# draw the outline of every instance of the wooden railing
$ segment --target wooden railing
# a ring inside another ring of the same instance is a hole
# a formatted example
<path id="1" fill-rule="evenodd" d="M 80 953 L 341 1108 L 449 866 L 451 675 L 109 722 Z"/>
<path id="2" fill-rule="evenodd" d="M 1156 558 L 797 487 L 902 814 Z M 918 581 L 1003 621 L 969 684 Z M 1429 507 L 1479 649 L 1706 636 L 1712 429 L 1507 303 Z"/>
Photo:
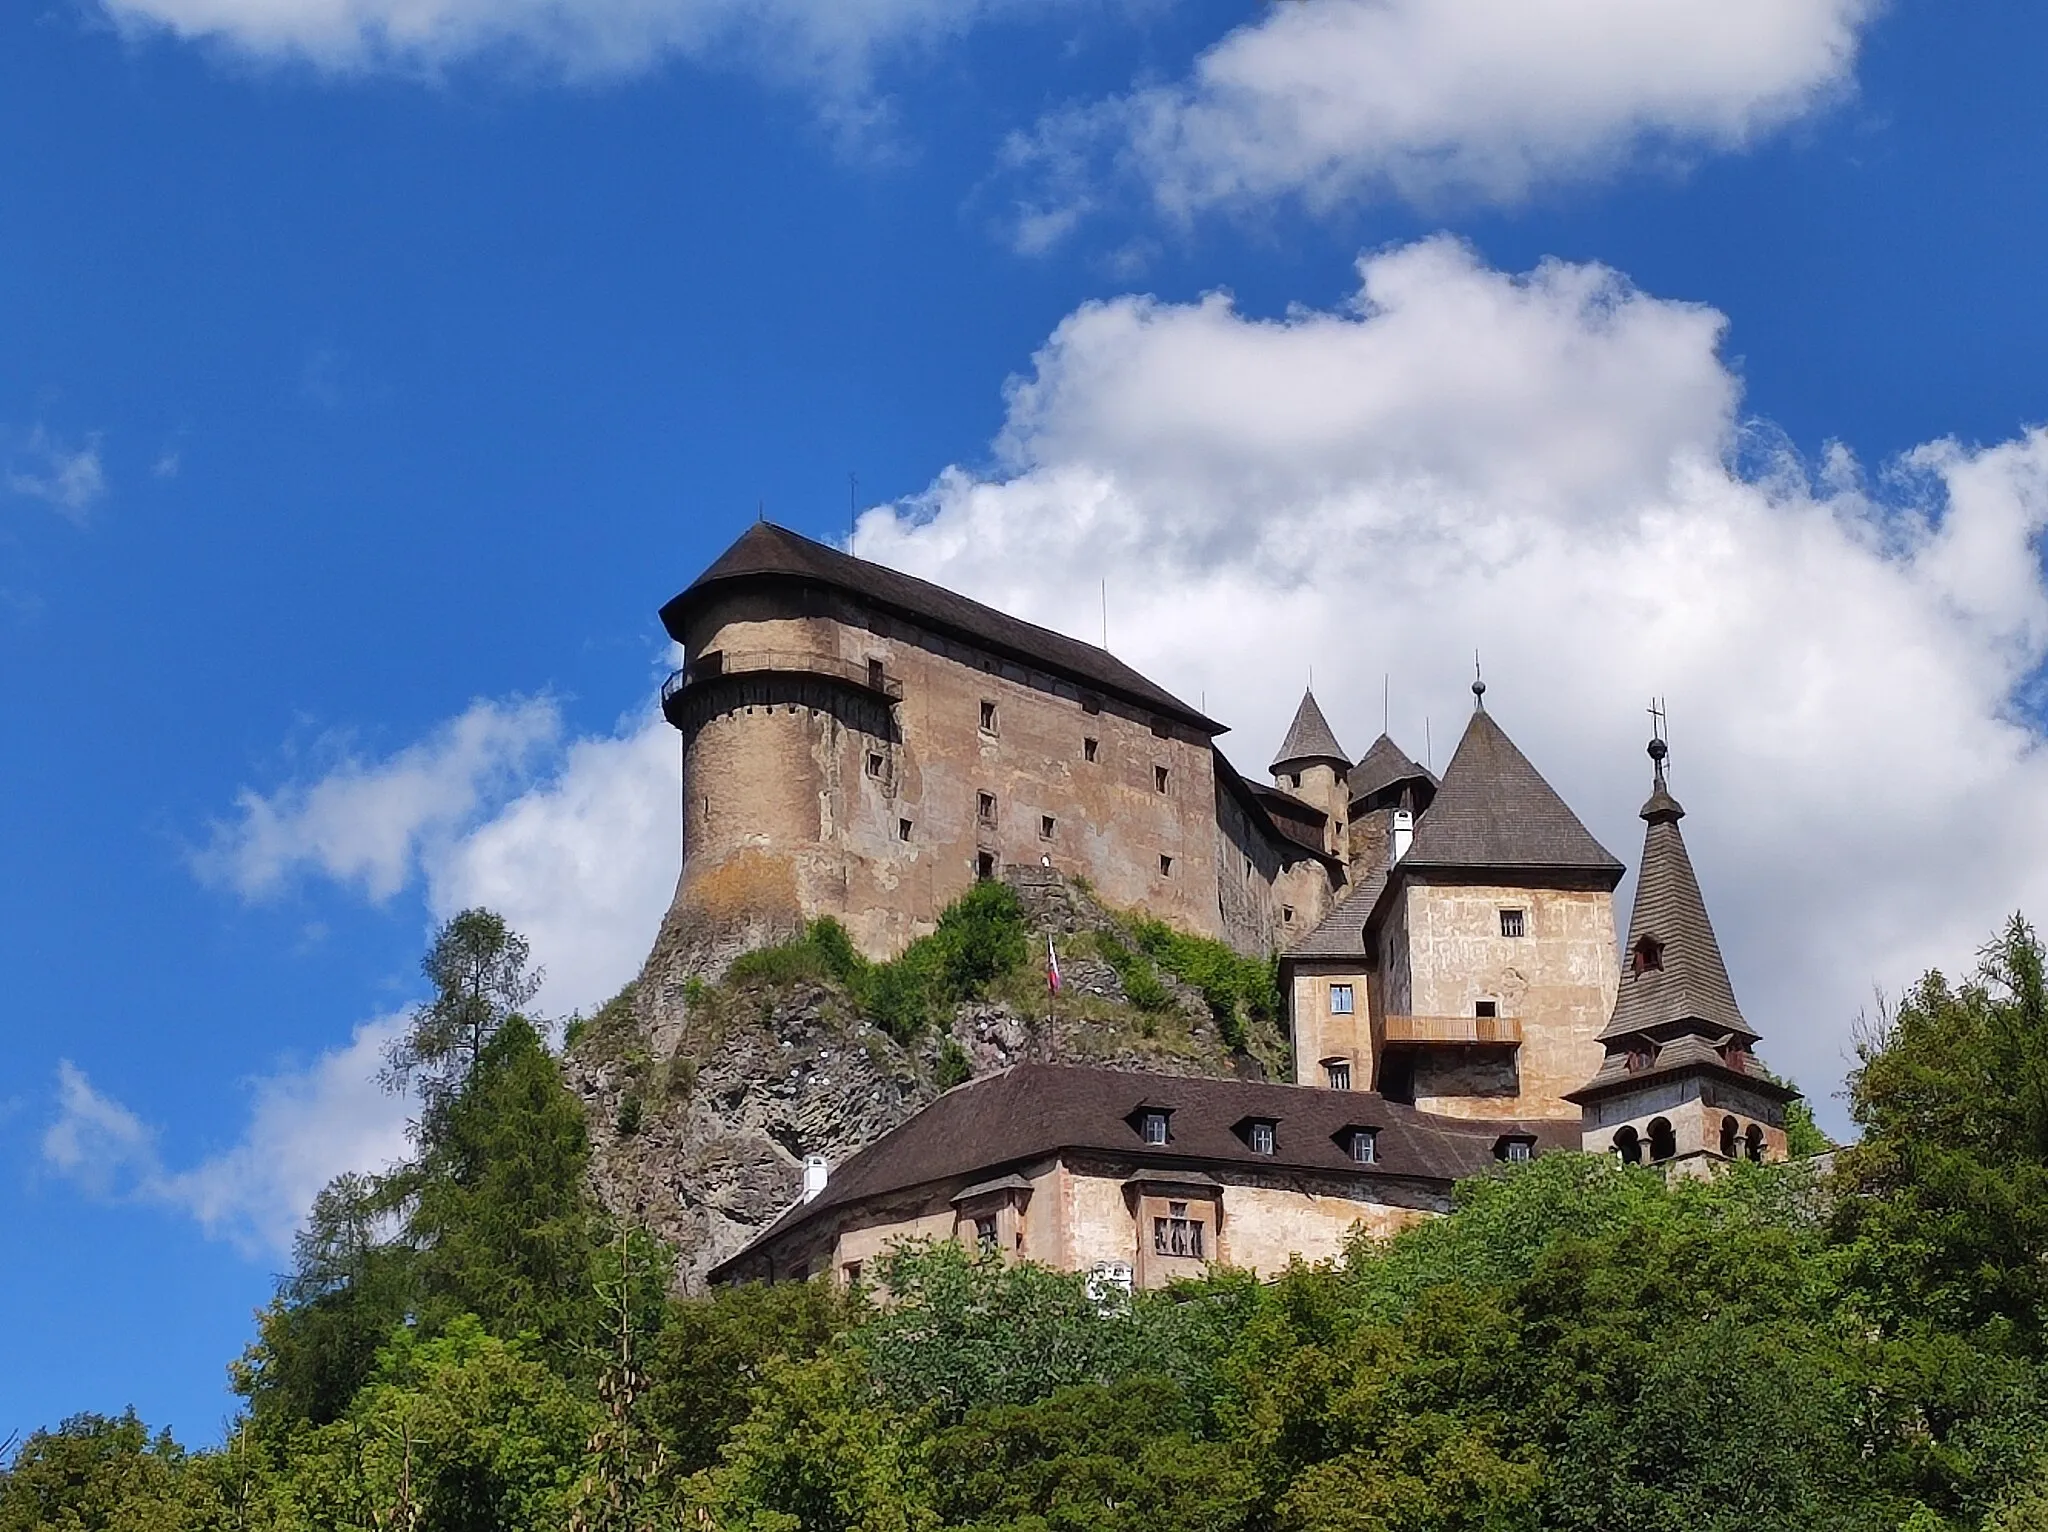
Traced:
<path id="1" fill-rule="evenodd" d="M 1384 1019 L 1384 1038 L 1387 1043 L 1513 1045 L 1522 1042 L 1522 1024 L 1520 1018 L 1467 1016 L 1443 1017 L 1390 1015 Z"/>

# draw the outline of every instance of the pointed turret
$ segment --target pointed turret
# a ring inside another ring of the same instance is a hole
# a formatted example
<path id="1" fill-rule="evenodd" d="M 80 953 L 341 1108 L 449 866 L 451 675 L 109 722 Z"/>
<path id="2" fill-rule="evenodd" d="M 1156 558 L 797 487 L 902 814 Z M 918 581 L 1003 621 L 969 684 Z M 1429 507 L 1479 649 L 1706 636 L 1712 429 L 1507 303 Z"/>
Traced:
<path id="1" fill-rule="evenodd" d="M 1311 690 L 1306 691 L 1270 770 L 1276 777 L 1299 770 L 1303 766 L 1313 762 L 1333 763 L 1340 774 L 1349 769 L 1349 757 L 1335 737 Z"/>
<path id="2" fill-rule="evenodd" d="M 1483 683 L 1474 684 L 1479 703 L 1436 791 L 1434 802 L 1423 816 L 1404 864 L 1411 868 L 1517 871 L 1577 871 L 1619 882 L 1624 866 L 1604 849 L 1483 707 Z"/>
<path id="3" fill-rule="evenodd" d="M 1649 748 L 1654 765 L 1654 790 L 1639 812 L 1647 827 L 1624 957 L 1619 993 L 1612 1019 L 1600 1036 L 1604 1042 L 1686 1021 L 1753 1040 L 1757 1037 L 1742 1015 L 1678 824 L 1686 811 L 1669 792 L 1663 765 L 1669 749 L 1658 739 Z"/>
<path id="4" fill-rule="evenodd" d="M 1425 795 L 1433 795 L 1439 780 L 1405 753 L 1386 733 L 1382 733 L 1350 772 L 1348 782 L 1354 805 L 1377 799 L 1401 787 L 1412 786 Z M 1411 806 L 1419 812 L 1427 802 L 1419 802 Z"/>
<path id="5" fill-rule="evenodd" d="M 1668 747 L 1660 737 L 1648 746 L 1653 765 L 1653 790 L 1640 811 L 1647 830 L 1615 1006 L 1599 1038 L 1607 1053 L 1595 1077 L 1566 1097 L 1581 1106 L 1584 1144 L 1589 1151 L 1610 1150 L 1627 1162 L 1669 1163 L 1688 1173 L 1718 1161 L 1785 1157 L 1784 1106 L 1800 1093 L 1773 1080 L 1752 1052 L 1758 1037 L 1739 1008 L 1679 826 L 1685 811 L 1668 789 L 1665 770 Z"/>

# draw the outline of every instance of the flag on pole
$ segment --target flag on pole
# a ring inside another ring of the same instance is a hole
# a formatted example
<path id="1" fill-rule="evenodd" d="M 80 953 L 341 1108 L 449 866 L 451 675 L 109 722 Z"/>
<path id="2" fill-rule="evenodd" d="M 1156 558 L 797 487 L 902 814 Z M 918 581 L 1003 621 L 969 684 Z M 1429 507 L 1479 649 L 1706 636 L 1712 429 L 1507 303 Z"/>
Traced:
<path id="1" fill-rule="evenodd" d="M 1050 993 L 1057 995 L 1062 988 L 1062 980 L 1052 937 L 1048 933 L 1048 958 L 1047 979 Z"/>

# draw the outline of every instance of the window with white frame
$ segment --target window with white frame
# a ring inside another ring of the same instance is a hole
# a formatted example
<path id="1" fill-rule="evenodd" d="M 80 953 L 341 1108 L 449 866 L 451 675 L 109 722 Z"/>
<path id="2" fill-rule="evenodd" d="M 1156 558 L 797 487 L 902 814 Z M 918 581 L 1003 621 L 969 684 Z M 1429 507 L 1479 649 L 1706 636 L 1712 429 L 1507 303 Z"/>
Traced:
<path id="1" fill-rule="evenodd" d="M 1349 1148 L 1352 1160 L 1359 1164 L 1373 1164 L 1378 1162 L 1376 1139 L 1376 1129 L 1358 1128 L 1351 1131 Z"/>
<path id="2" fill-rule="evenodd" d="M 1330 1013 L 1337 1015 L 1349 1015 L 1354 1013 L 1354 986 L 1349 983 L 1332 983 L 1329 992 Z"/>
<path id="3" fill-rule="evenodd" d="M 1349 1060 L 1331 1060 L 1325 1062 L 1326 1082 L 1329 1089 L 1347 1091 L 1351 1089 L 1351 1065 Z"/>
<path id="4" fill-rule="evenodd" d="M 1141 1131 L 1144 1142 L 1150 1145 L 1165 1145 L 1168 1141 L 1168 1114 L 1162 1111 L 1148 1111 L 1143 1115 Z"/>
<path id="5" fill-rule="evenodd" d="M 1276 1125 L 1273 1121 L 1255 1120 L 1247 1125 L 1247 1143 L 1253 1152 L 1264 1155 L 1273 1155 L 1276 1150 Z"/>

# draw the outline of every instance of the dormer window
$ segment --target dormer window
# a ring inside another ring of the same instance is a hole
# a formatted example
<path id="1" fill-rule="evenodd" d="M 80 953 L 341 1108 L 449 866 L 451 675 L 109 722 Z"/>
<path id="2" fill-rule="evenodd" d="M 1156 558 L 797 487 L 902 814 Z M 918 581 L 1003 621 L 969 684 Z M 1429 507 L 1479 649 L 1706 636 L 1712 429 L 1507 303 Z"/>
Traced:
<path id="1" fill-rule="evenodd" d="M 1498 1139 L 1495 1148 L 1496 1158 L 1506 1163 L 1517 1164 L 1527 1163 L 1533 1158 L 1534 1140 L 1533 1135 L 1519 1134 L 1507 1134 Z"/>
<path id="2" fill-rule="evenodd" d="M 1146 1110 L 1140 1116 L 1140 1134 L 1147 1145 L 1162 1146 L 1169 1142 L 1168 1112 L 1162 1110 Z"/>
<path id="3" fill-rule="evenodd" d="M 1637 941 L 1631 953 L 1630 966 L 1632 975 L 1639 976 L 1647 972 L 1658 971 L 1663 968 L 1664 945 L 1653 936 L 1645 935 Z"/>
<path id="4" fill-rule="evenodd" d="M 1253 1153 L 1270 1156 L 1276 1153 L 1277 1125 L 1273 1120 L 1255 1119 L 1244 1124 L 1244 1137 L 1247 1145 Z"/>
<path id="5" fill-rule="evenodd" d="M 1377 1142 L 1377 1130 L 1369 1128 L 1355 1128 L 1349 1130 L 1347 1147 L 1350 1159 L 1357 1164 L 1366 1165 L 1378 1163 Z"/>

